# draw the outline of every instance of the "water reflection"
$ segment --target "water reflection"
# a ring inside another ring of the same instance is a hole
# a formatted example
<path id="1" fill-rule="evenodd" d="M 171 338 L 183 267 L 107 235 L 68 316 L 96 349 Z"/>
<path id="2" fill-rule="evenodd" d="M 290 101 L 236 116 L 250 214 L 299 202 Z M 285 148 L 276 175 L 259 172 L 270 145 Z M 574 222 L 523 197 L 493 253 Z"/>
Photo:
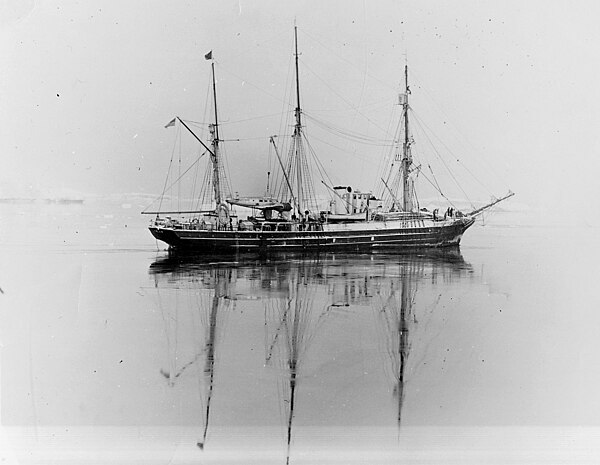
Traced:
<path id="1" fill-rule="evenodd" d="M 159 268 L 166 263 L 158 260 L 151 268 L 155 278 L 154 283 L 158 305 L 163 317 L 167 342 L 169 369 L 161 368 L 160 372 L 167 381 L 169 386 L 173 388 L 180 377 L 187 371 L 195 371 L 198 379 L 198 396 L 203 412 L 203 431 L 197 442 L 198 448 L 203 449 L 208 431 L 215 376 L 215 364 L 218 348 L 218 335 L 226 323 L 227 313 L 233 301 L 229 296 L 236 279 L 234 269 L 215 268 L 204 270 L 197 269 L 191 270 L 184 267 L 175 267 L 168 270 Z M 187 353 L 181 342 L 185 332 L 189 336 L 191 330 L 192 353 Z M 154 274 L 158 266 L 160 271 Z"/>
<path id="2" fill-rule="evenodd" d="M 326 282 L 326 274 L 322 261 L 299 262 L 294 266 L 286 267 L 286 272 L 279 275 L 279 279 L 283 278 L 285 281 L 278 280 L 278 284 L 283 284 L 283 291 L 277 298 L 266 300 L 265 305 L 267 307 L 265 325 L 268 329 L 267 334 L 268 349 L 266 353 L 266 366 L 276 366 L 283 372 L 287 370 L 287 379 L 279 378 L 279 391 L 283 403 L 287 426 L 287 460 L 289 460 L 296 401 L 296 391 L 302 368 L 302 363 L 312 340 L 317 333 L 324 319 L 328 317 L 330 308 L 326 302 L 316 299 L 318 287 Z"/>
<path id="3" fill-rule="evenodd" d="M 398 429 L 401 425 L 402 406 L 404 401 L 405 373 L 411 348 L 410 327 L 417 324 L 416 314 L 413 310 L 419 281 L 425 277 L 427 263 L 422 260 L 412 260 L 399 264 L 399 275 L 397 279 L 383 279 L 377 282 L 377 299 L 373 306 L 379 324 L 382 344 L 384 345 L 383 352 L 388 355 L 389 361 L 385 365 L 388 376 L 393 384 L 392 392 L 397 400 L 397 417 Z M 443 272 L 444 267 L 434 267 L 431 275 L 437 277 L 437 272 Z M 446 277 L 452 277 L 451 271 Z"/>
<path id="4" fill-rule="evenodd" d="M 286 464 L 293 452 L 294 434 L 294 421 L 299 410 L 311 407 L 306 399 L 299 397 L 303 387 L 305 365 L 328 356 L 313 347 L 314 341 L 330 337 L 343 320 L 359 318 L 358 332 L 363 325 L 372 325 L 378 337 L 374 344 L 387 377 L 382 382 L 387 383 L 395 406 L 395 421 L 400 432 L 406 387 L 415 328 L 423 325 L 434 314 L 442 296 L 444 287 L 435 284 L 449 285 L 470 275 L 472 267 L 464 261 L 458 249 L 407 255 L 369 255 L 281 256 L 265 260 L 232 258 L 228 260 L 173 255 L 157 259 L 150 268 L 159 307 L 165 321 L 170 367 L 158 369 L 171 388 L 175 388 L 179 378 L 194 368 L 198 379 L 198 397 L 203 419 L 197 445 L 201 449 L 205 448 L 211 425 L 211 402 L 215 390 L 231 391 L 215 380 L 220 364 L 226 363 L 221 346 L 228 331 L 227 322 L 233 310 L 253 309 L 252 304 L 261 306 L 263 311 L 251 314 L 253 319 L 261 318 L 264 326 L 264 363 L 261 369 L 276 375 L 281 426 L 285 429 Z M 240 351 L 248 350 L 252 342 L 250 331 L 243 340 L 225 341 Z M 424 285 L 430 303 L 418 307 L 417 294 Z M 193 342 L 187 346 L 177 342 L 184 332 Z M 217 408 L 230 408 L 226 399 Z M 426 333 L 425 338 L 435 337 Z"/>

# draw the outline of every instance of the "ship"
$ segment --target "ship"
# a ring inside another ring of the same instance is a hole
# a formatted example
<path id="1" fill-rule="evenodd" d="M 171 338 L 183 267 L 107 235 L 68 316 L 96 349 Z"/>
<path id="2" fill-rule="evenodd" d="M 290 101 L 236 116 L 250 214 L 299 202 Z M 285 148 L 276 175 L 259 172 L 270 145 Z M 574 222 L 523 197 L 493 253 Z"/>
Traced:
<path id="1" fill-rule="evenodd" d="M 386 180 L 381 177 L 382 193 L 378 196 L 370 191 L 360 191 L 349 185 L 325 185 L 332 199 L 326 208 L 321 208 L 316 200 L 315 190 L 307 160 L 306 139 L 300 97 L 297 26 L 294 26 L 295 84 L 295 122 L 287 159 L 281 157 L 273 137 L 269 141 L 274 147 L 281 175 L 279 191 L 276 196 L 267 183 L 267 192 L 264 196 L 250 197 L 232 195 L 225 173 L 219 124 L 214 60 L 211 52 L 204 57 L 211 62 L 211 77 L 214 118 L 209 127 L 210 141 L 205 141 L 192 129 L 189 121 L 176 117 L 165 127 L 178 126 L 190 133 L 210 159 L 205 180 L 210 199 L 196 204 L 201 206 L 195 209 L 153 210 L 147 209 L 141 213 L 155 215 L 149 227 L 151 234 L 174 250 L 198 253 L 295 252 L 401 251 L 406 249 L 451 247 L 459 245 L 464 232 L 475 223 L 477 216 L 515 194 L 511 192 L 499 198 L 493 197 L 487 205 L 464 212 L 450 204 L 446 210 L 421 208 L 414 189 L 414 181 L 421 167 L 414 162 L 411 149 L 414 141 L 409 124 L 409 97 L 411 93 L 408 76 L 408 64 L 404 65 L 404 88 L 398 97 L 402 112 L 400 126 L 402 135 L 397 144 L 398 149 L 392 162 L 393 170 Z M 236 212 L 236 206 L 251 209 L 254 214 L 242 219 Z"/>

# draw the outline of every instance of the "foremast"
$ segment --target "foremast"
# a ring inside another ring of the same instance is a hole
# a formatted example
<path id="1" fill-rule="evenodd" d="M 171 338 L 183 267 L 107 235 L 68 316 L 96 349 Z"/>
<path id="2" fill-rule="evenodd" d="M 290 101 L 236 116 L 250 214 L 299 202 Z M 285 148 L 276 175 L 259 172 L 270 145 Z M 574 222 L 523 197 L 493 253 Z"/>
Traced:
<path id="1" fill-rule="evenodd" d="M 210 154 L 213 168 L 213 186 L 216 208 L 218 209 L 222 202 L 222 198 L 220 178 L 220 161 L 219 146 L 220 138 L 219 140 L 217 102 L 216 85 L 214 61 L 212 57 L 212 50 L 209 55 L 211 60 L 212 82 L 214 105 L 214 123 L 209 125 L 209 129 L 211 136 L 211 145 L 213 150 Z"/>
<path id="2" fill-rule="evenodd" d="M 209 155 L 212 168 L 212 186 L 215 205 L 214 210 L 194 209 L 196 210 L 164 212 L 159 211 L 155 212 L 142 212 L 148 214 L 173 213 L 188 213 L 197 214 L 214 213 L 218 216 L 223 212 L 227 218 L 229 215 L 229 207 L 224 203 L 225 197 L 223 190 L 224 185 L 230 194 L 230 188 L 228 184 L 223 165 L 221 162 L 220 144 L 221 140 L 219 134 L 216 85 L 215 68 L 211 50 L 204 58 L 212 61 L 211 66 L 211 76 L 214 106 L 214 122 L 209 124 L 210 142 L 210 147 L 189 127 L 184 120 L 177 116 L 164 127 L 173 127 L 178 120 L 182 126 L 199 142 Z"/>

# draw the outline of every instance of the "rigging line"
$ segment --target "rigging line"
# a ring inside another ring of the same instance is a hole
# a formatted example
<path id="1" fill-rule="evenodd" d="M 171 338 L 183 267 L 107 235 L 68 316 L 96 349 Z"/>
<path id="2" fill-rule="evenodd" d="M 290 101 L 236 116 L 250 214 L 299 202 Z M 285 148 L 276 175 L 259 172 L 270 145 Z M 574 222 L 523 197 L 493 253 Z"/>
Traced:
<path id="1" fill-rule="evenodd" d="M 354 157 L 362 161 L 368 161 L 371 159 L 368 157 L 364 157 L 356 154 L 345 149 L 330 143 L 322 139 L 321 139 L 313 134 L 311 134 L 311 138 L 319 141 L 344 153 L 347 155 Z"/>
<path id="2" fill-rule="evenodd" d="M 442 197 L 446 199 L 452 206 L 456 208 L 455 204 L 439 189 L 438 188 L 421 170 L 421 173 L 420 173 L 439 193 Z"/>
<path id="3" fill-rule="evenodd" d="M 412 196 L 415 203 L 417 207 L 417 210 L 420 210 L 420 204 L 419 197 L 417 194 L 417 189 L 416 189 L 414 184 L 415 184 L 414 180 L 411 181 L 412 189 Z M 418 173 L 417 176 L 415 177 L 418 177 Z"/>
<path id="4" fill-rule="evenodd" d="M 387 173 L 385 180 L 387 182 L 394 182 L 392 181 L 394 180 L 390 181 L 390 179 L 394 173 L 395 177 L 398 177 L 398 171 L 393 168 L 397 165 L 396 164 L 394 159 L 390 165 L 390 168 Z"/>
<path id="5" fill-rule="evenodd" d="M 176 136 L 175 141 L 173 145 L 173 149 L 171 152 L 171 159 L 169 162 L 169 167 L 167 170 L 167 175 L 165 178 L 165 182 L 163 188 L 162 193 L 153 200 L 142 212 L 143 213 L 147 211 L 156 201 L 160 200 L 158 206 L 158 210 L 162 209 L 162 205 L 165 194 L 172 186 L 167 187 L 167 183 L 169 182 L 169 176 L 171 173 L 171 168 L 173 164 L 173 160 L 175 157 L 175 151 L 177 148 L 177 142 L 179 138 L 179 128 L 177 128 L 178 133 Z"/>
<path id="6" fill-rule="evenodd" d="M 304 133 L 302 135 L 307 146 L 310 154 L 315 164 L 317 169 L 321 175 L 321 177 L 326 177 L 329 182 L 333 185 L 332 181 L 324 167 L 320 159 L 316 154 L 316 152 L 309 141 L 308 134 Z"/>
<path id="7" fill-rule="evenodd" d="M 181 179 L 181 165 L 182 161 L 181 156 L 182 149 L 182 145 L 180 142 L 179 146 L 178 159 L 178 180 Z M 181 200 L 181 184 L 177 183 L 177 210 L 181 212 L 180 198 Z"/>
<path id="8" fill-rule="evenodd" d="M 337 96 L 348 105 L 351 110 L 355 110 L 357 114 L 361 115 L 364 118 L 376 127 L 383 131 L 383 129 L 375 122 L 359 111 L 359 108 L 350 102 L 336 91 L 322 78 L 317 74 L 302 60 L 303 68 L 305 68 L 309 71 L 327 87 L 333 93 Z"/>
<path id="9" fill-rule="evenodd" d="M 312 40 L 318 43 L 319 45 L 328 50 L 337 57 L 361 71 L 364 71 L 357 65 L 345 58 L 338 54 L 330 48 L 325 45 L 317 39 L 309 34 L 303 29 L 299 28 L 304 34 Z M 396 90 L 395 87 L 390 86 L 389 84 L 379 79 L 375 76 L 367 72 L 367 75 L 371 78 L 375 80 L 389 89 Z"/>
<path id="10" fill-rule="evenodd" d="M 291 93 L 291 79 L 293 66 L 292 66 L 294 54 L 294 46 L 292 45 L 290 50 L 288 50 L 288 63 L 286 79 L 284 90 L 283 100 L 282 115 L 286 116 L 280 120 L 279 130 L 279 134 L 283 134 L 283 126 L 288 127 L 291 114 L 288 107 L 293 106 L 289 104 Z M 286 147 L 282 147 L 282 152 L 286 151 Z"/>
<path id="11" fill-rule="evenodd" d="M 443 141 L 440 137 L 439 137 L 426 125 L 422 121 L 416 114 L 413 109 L 413 113 L 418 117 L 420 123 L 424 125 L 433 135 L 439 142 L 454 158 L 458 162 L 484 189 L 489 195 L 493 195 L 489 188 L 482 183 L 481 180 L 474 175 L 461 161 Z"/>
<path id="12" fill-rule="evenodd" d="M 203 99 L 204 105 L 203 104 L 204 111 L 202 117 L 202 121 L 209 121 L 212 108 L 215 104 L 214 100 L 211 98 L 212 84 L 212 73 L 209 73 L 209 78 L 207 81 L 205 98 Z M 202 128 L 205 130 L 209 128 Z"/>
<path id="13" fill-rule="evenodd" d="M 204 121 L 209 120 L 209 116 L 212 112 L 212 107 L 214 107 L 215 103 L 210 94 L 213 92 L 212 84 L 212 80 L 209 76 L 206 86 L 206 92 L 204 100 L 205 104 L 203 106 L 204 111 L 202 115 L 202 120 Z M 207 182 L 207 178 L 211 170 L 207 166 L 204 169 L 204 175 L 201 179 L 199 194 L 196 200 L 196 210 L 201 210 L 205 209 L 199 207 L 204 206 L 206 194 L 206 189 L 211 186 Z M 202 134 L 206 137 L 207 127 L 202 127 Z M 197 163 L 198 169 L 196 172 L 196 180 L 197 178 L 197 173 L 200 169 L 200 163 Z M 213 73 L 209 73 L 210 76 Z"/>
<path id="14" fill-rule="evenodd" d="M 253 120 L 262 119 L 275 116 L 279 116 L 283 114 L 283 112 L 279 113 L 274 113 L 266 115 L 262 115 L 254 117 L 231 121 L 223 122 L 220 123 L 220 125 L 225 125 L 236 124 L 242 122 L 252 121 Z"/>
<path id="15" fill-rule="evenodd" d="M 477 178 L 461 160 L 457 158 L 456 160 L 473 178 L 474 179 L 484 188 L 489 195 L 493 195 L 493 192 L 478 178 Z"/>
<path id="16" fill-rule="evenodd" d="M 282 100 L 282 99 L 267 91 L 247 80 L 244 79 L 232 72 L 228 70 L 221 65 L 219 70 L 222 70 L 234 77 L 247 84 L 253 87 L 267 95 L 279 101 L 282 101 L 283 103 L 291 108 L 294 108 L 294 106 Z"/>
<path id="17" fill-rule="evenodd" d="M 398 145 L 400 138 L 402 129 L 404 126 L 402 123 L 402 117 L 400 123 L 396 126 L 396 130 L 394 134 L 394 137 L 396 141 L 396 146 L 391 148 L 388 153 L 387 157 L 383 158 L 380 162 L 380 168 L 377 173 L 381 175 L 380 177 L 386 176 L 386 181 L 390 181 L 390 178 L 394 172 L 394 174 L 397 179 L 394 181 L 396 184 L 396 189 L 398 187 L 399 179 L 399 172 L 395 169 L 396 163 L 396 159 L 399 154 L 399 149 Z M 381 185 L 378 180 L 376 185 L 383 192 L 381 193 L 385 192 L 382 185 Z M 387 174 L 385 172 L 385 162 L 389 163 L 391 160 Z M 393 117 L 390 117 L 389 125 L 391 126 Z"/>
<path id="18" fill-rule="evenodd" d="M 292 90 L 291 88 L 294 51 L 293 40 L 291 50 L 288 48 L 288 62 L 286 79 L 284 89 L 282 112 L 283 118 L 280 119 L 278 134 L 283 134 L 283 127 L 290 127 L 290 119 L 293 113 L 289 110 Z M 272 186 L 273 185 L 278 197 L 283 198 L 287 192 L 293 199 L 294 194 L 288 179 L 287 173 L 292 177 L 291 171 L 286 171 L 284 167 L 284 162 L 280 157 L 274 139 L 271 139 L 273 143 L 278 160 L 282 167 L 282 171 L 276 169 Z M 292 150 L 293 138 L 286 138 L 282 140 L 281 153 L 288 153 L 288 157 L 285 162 L 291 169 L 291 153 L 287 152 Z"/>
<path id="19" fill-rule="evenodd" d="M 481 151 L 475 147 L 470 141 L 463 133 L 458 126 L 454 123 L 452 118 L 444 111 L 442 107 L 433 96 L 426 88 L 419 84 L 419 89 L 425 93 L 438 109 L 441 113 L 454 129 L 456 133 L 460 135 L 463 139 L 463 143 L 469 146 L 475 153 L 479 153 Z M 477 157 L 484 164 L 488 171 L 494 174 L 504 185 L 508 184 L 491 165 L 484 160 L 486 159 L 480 159 Z"/>
<path id="20" fill-rule="evenodd" d="M 267 180 L 265 192 L 265 195 L 270 197 L 271 196 L 270 185 L 271 181 L 272 163 L 272 145 L 270 142 L 268 145 L 269 148 L 267 154 Z"/>
<path id="21" fill-rule="evenodd" d="M 238 142 L 242 141 L 259 140 L 264 140 L 269 138 L 265 136 L 260 136 L 262 137 L 243 138 L 242 138 L 227 140 L 227 142 Z"/>
<path id="22" fill-rule="evenodd" d="M 170 190 L 175 184 L 179 182 L 192 167 L 196 165 L 199 161 L 207 152 L 204 152 L 179 176 L 176 180 L 172 182 L 166 190 Z"/>
<path id="23" fill-rule="evenodd" d="M 396 129 L 393 134 L 394 144 L 386 155 L 384 149 L 381 150 L 381 157 L 380 155 L 378 166 L 376 171 L 377 175 L 376 179 L 382 178 L 385 174 L 385 166 L 391 159 L 393 167 L 394 153 L 394 146 L 397 150 L 398 139 L 399 140 L 400 125 L 397 125 Z M 394 120 L 394 107 L 392 107 L 388 121 L 388 127 L 386 131 L 386 135 L 390 133 L 390 129 Z M 377 180 L 376 184 L 376 188 L 379 183 Z M 389 172 L 388 174 L 388 180 L 389 178 Z"/>
<path id="24" fill-rule="evenodd" d="M 334 184 L 332 180 L 328 174 L 319 158 L 316 155 L 316 153 L 312 147 L 312 146 L 305 134 L 304 138 L 307 145 L 311 154 L 312 155 L 318 170 L 321 175 L 321 177 L 325 177 L 331 185 L 335 185 Z"/>
<path id="25" fill-rule="evenodd" d="M 208 126 L 213 123 L 211 122 L 203 122 L 185 119 L 181 118 L 183 121 L 191 125 L 199 127 Z"/>
<path id="26" fill-rule="evenodd" d="M 200 187 L 198 192 L 198 196 L 195 198 L 195 202 L 192 204 L 194 208 L 192 209 L 199 211 L 204 209 L 202 208 L 201 207 L 201 200 L 204 194 L 204 177 L 203 177 L 201 178 L 200 179 Z M 198 167 L 200 167 L 200 164 L 198 164 Z M 198 173 L 196 173 L 197 177 Z"/>
<path id="27" fill-rule="evenodd" d="M 230 197 L 232 196 L 231 177 L 231 171 L 230 166 L 229 157 L 225 157 L 224 167 L 225 183 L 227 190 L 227 196 Z"/>
<path id="28" fill-rule="evenodd" d="M 364 27 L 363 32 L 363 41 L 364 63 L 364 70 L 361 91 L 359 101 L 359 106 L 364 109 L 363 103 L 363 99 L 365 91 L 367 79 L 369 66 L 368 58 L 366 34 L 366 27 Z M 363 0 L 363 15 L 365 19 L 364 25 L 366 26 L 367 22 L 366 4 L 365 0 Z M 353 115 L 353 119 L 351 125 L 353 125 L 356 120 L 357 112 Z M 361 171 L 363 171 L 364 164 L 361 167 Z"/>
<path id="29" fill-rule="evenodd" d="M 388 106 L 390 103 L 390 98 L 386 96 L 386 98 L 366 104 L 361 106 L 362 109 L 372 109 L 372 108 L 376 109 L 382 107 Z M 328 109 L 316 109 L 312 108 L 310 112 L 317 113 L 330 113 L 334 112 L 346 114 L 346 110 Z"/>
<path id="30" fill-rule="evenodd" d="M 272 143 L 274 147 L 275 151 L 276 159 L 281 167 L 281 170 L 275 167 L 279 166 L 273 161 L 274 171 L 274 177 L 272 185 L 275 187 L 275 191 L 280 193 L 283 197 L 284 192 L 289 188 L 291 189 L 289 185 L 289 180 L 286 173 L 288 173 L 283 163 L 288 164 L 288 157 L 284 160 L 281 156 L 284 152 L 288 153 L 289 158 L 289 154 L 286 139 L 284 139 L 281 145 L 281 151 L 276 147 L 275 138 L 272 138 Z M 287 117 L 288 123 L 289 121 L 290 113 L 288 113 Z M 290 190 L 290 195 L 293 195 L 291 191 Z"/>
<path id="31" fill-rule="evenodd" d="M 452 172 L 447 164 L 434 145 L 426 131 L 423 131 L 423 133 L 431 145 L 435 153 L 446 168 L 446 169 L 454 181 L 457 186 L 474 209 L 474 205 Z M 417 123 L 423 127 L 427 127 L 413 110 L 412 113 Z"/>
<path id="32" fill-rule="evenodd" d="M 212 196 L 213 194 L 211 186 L 211 182 L 212 178 L 211 171 L 210 167 L 206 167 L 208 168 L 204 170 L 204 175 L 200 191 L 202 195 L 198 199 L 197 207 L 198 206 L 197 210 L 203 210 L 204 205 L 212 204 L 212 201 L 207 201 L 207 196 Z M 209 160 L 206 164 L 212 164 Z"/>
<path id="33" fill-rule="evenodd" d="M 194 179 L 192 188 L 191 199 L 195 199 L 196 197 L 196 188 L 198 181 L 198 173 L 200 165 L 201 164 L 197 163 L 196 166 L 195 174 L 193 178 Z"/>
<path id="34" fill-rule="evenodd" d="M 362 134 L 356 133 L 347 132 L 337 127 L 331 123 L 316 118 L 304 112 L 303 114 L 309 119 L 332 133 L 332 134 L 337 135 L 340 137 L 345 137 L 354 141 L 364 143 L 369 145 L 382 146 L 389 146 L 389 144 L 395 142 L 394 140 L 380 139 L 376 138 L 367 136 Z M 387 142 L 387 144 L 377 143 L 370 143 L 373 142 Z"/>
<path id="35" fill-rule="evenodd" d="M 439 192 L 441 192 L 441 187 L 440 187 L 438 182 L 432 169 L 429 163 L 427 165 L 431 173 L 433 180 L 434 180 Z"/>
<path id="36" fill-rule="evenodd" d="M 335 137 L 349 143 L 365 145 L 373 147 L 389 147 L 394 145 L 388 144 L 382 144 L 371 142 L 356 138 L 353 138 L 339 133 L 333 130 L 330 130 L 325 126 L 313 121 L 319 128 L 327 132 L 331 136 Z M 346 151 L 349 149 L 348 148 L 342 149 Z"/>
<path id="37" fill-rule="evenodd" d="M 229 179 L 230 175 L 229 163 L 226 149 L 223 144 L 220 148 L 220 158 L 221 162 L 219 165 L 219 172 L 218 174 L 219 178 L 219 182 L 227 192 L 223 192 L 227 198 L 231 196 L 231 187 Z"/>
<path id="38" fill-rule="evenodd" d="M 142 212 L 143 213 L 147 211 L 156 201 L 160 200 L 158 210 L 160 211 L 165 194 L 167 190 L 167 185 L 173 162 L 176 149 L 180 134 L 180 129 L 178 126 L 176 134 L 168 169 L 164 184 L 162 193 L 157 197 L 153 200 L 151 202 Z"/>

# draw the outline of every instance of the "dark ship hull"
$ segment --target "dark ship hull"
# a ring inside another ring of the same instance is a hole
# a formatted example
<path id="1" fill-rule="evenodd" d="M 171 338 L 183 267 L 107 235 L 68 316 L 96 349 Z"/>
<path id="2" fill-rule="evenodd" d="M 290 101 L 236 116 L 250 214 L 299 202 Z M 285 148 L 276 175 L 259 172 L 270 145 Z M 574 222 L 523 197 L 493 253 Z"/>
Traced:
<path id="1" fill-rule="evenodd" d="M 324 252 L 341 251 L 370 251 L 378 249 L 392 250 L 418 248 L 433 248 L 455 246 L 459 244 L 465 230 L 473 224 L 476 219 L 469 217 L 427 224 L 419 221 L 419 225 L 404 227 L 399 222 L 385 223 L 374 222 L 355 227 L 328 229 L 326 224 L 321 230 L 297 231 L 277 231 L 201 230 L 156 226 L 149 228 L 155 238 L 178 250 L 191 250 L 210 253 L 217 251 L 239 252 L 264 251 L 320 251 Z"/>

